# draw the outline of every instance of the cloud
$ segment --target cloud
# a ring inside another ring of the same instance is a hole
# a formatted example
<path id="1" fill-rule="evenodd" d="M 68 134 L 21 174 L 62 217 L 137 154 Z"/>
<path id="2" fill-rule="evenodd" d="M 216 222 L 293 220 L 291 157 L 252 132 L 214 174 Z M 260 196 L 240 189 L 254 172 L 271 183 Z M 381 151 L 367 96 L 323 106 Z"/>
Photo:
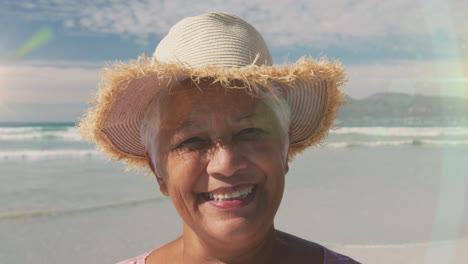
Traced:
<path id="1" fill-rule="evenodd" d="M 27 62 L 5 65 L 0 64 L 0 103 L 83 103 L 92 100 L 100 80 L 99 73 L 104 63 L 74 62 L 52 62 L 31 61 Z M 447 95 L 468 97 L 468 61 L 462 64 L 458 61 L 395 61 L 391 63 L 381 64 L 345 65 L 349 80 L 343 90 L 352 97 L 361 98 L 379 92 L 402 92 L 412 94 Z"/>
<path id="2" fill-rule="evenodd" d="M 89 0 L 77 2 L 60 0 L 40 0 L 33 4 L 27 4 L 28 8 L 21 8 L 21 1 L 15 9 L 23 10 L 31 20 L 53 19 L 62 21 L 66 25 L 71 25 L 70 21 L 77 21 L 87 31 L 102 33 L 125 34 L 140 38 L 146 38 L 151 35 L 164 36 L 173 24 L 185 17 L 212 11 L 223 11 L 238 15 L 253 24 L 265 37 L 272 46 L 281 47 L 293 45 L 299 45 L 323 48 L 333 45 L 338 46 L 352 45 L 357 40 L 372 42 L 379 41 L 385 46 L 389 38 L 400 38 L 409 42 L 430 41 L 435 32 L 442 32 L 454 41 L 459 42 L 461 46 L 468 42 L 468 20 L 464 18 L 468 8 L 468 1 L 462 0 L 409 1 L 405 0 L 382 1 L 364 0 L 359 1 L 353 0 L 316 1 L 304 0 L 234 0 L 230 1 L 212 0 L 197 1 L 179 0 L 144 0 L 138 1 L 112 0 Z"/>
<path id="3" fill-rule="evenodd" d="M 64 27 L 67 28 L 73 28 L 75 25 L 75 21 L 72 19 L 66 19 L 63 23 Z"/>
<path id="4" fill-rule="evenodd" d="M 435 61 L 408 61 L 402 60 L 383 64 L 374 64 L 352 65 L 346 67 L 349 80 L 345 87 L 345 92 L 353 97 L 360 98 L 379 92 L 400 92 L 410 94 L 415 94 L 438 95 L 463 97 L 468 98 L 468 61 L 462 62 L 457 60 Z"/>
<path id="5" fill-rule="evenodd" d="M 94 91 L 99 81 L 99 69 L 96 68 L 85 62 L 81 63 L 60 62 L 55 64 L 48 62 L 32 62 L 21 64 L 0 64 L 0 103 L 81 103 L 89 101 L 93 95 L 92 91 Z"/>
<path id="6" fill-rule="evenodd" d="M 33 1 L 8 1 L 0 11 L 0 16 L 6 12 L 13 14 L 19 19 L 25 19 L 36 22 L 56 22 L 71 34 L 95 33 L 100 34 L 116 34 L 132 39 L 143 46 L 156 36 L 164 36 L 173 24 L 185 17 L 212 11 L 222 11 L 238 15 L 253 24 L 264 36 L 271 47 L 291 51 L 314 49 L 321 50 L 332 47 L 336 50 L 352 53 L 353 64 L 345 65 L 349 80 L 344 88 L 345 92 L 353 97 L 360 98 L 379 92 L 398 92 L 437 95 L 451 95 L 468 97 L 468 52 L 468 21 L 465 17 L 468 10 L 468 0 L 405 1 L 335 0 L 326 1 L 292 0 L 277 1 L 257 0 L 233 0 L 229 1 L 213 0 L 196 1 L 170 0 L 145 0 L 135 1 L 113 0 L 89 0 L 77 1 L 55 0 L 37 0 Z M 68 61 L 30 61 L 0 63 L 0 103 L 49 103 L 82 104 L 92 98 L 99 82 L 99 69 L 104 66 L 104 62 Z M 405 55 L 397 58 L 387 57 L 382 61 L 375 56 L 383 53 L 390 50 L 398 49 L 405 54 L 418 54 L 422 50 L 428 50 L 427 54 L 435 54 L 432 59 L 414 56 L 412 61 Z M 377 64 L 363 64 L 370 61 L 382 62 Z M 278 51 L 277 57 L 285 55 Z M 369 47 L 376 48 L 372 52 Z"/>

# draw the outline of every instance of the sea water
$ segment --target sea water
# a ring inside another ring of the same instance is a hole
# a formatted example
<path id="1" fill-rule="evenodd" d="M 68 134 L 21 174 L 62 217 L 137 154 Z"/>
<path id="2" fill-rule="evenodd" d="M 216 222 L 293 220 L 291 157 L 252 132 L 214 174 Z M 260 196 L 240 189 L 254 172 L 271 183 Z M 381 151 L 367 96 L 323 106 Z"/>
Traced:
<path id="1" fill-rule="evenodd" d="M 342 127 L 331 131 L 326 141 L 296 158 L 290 165 L 284 197 L 276 219 L 277 227 L 302 237 L 329 244 L 357 244 L 361 245 L 418 243 L 451 240 L 468 236 L 468 193 L 468 127 Z M 108 161 L 93 145 L 84 141 L 72 124 L 42 124 L 0 126 L 0 238 L 0 257 L 16 262 L 21 254 L 25 263 L 39 259 L 60 258 L 79 249 L 84 258 L 118 251 L 124 256 L 124 249 L 141 246 L 136 242 L 111 241 L 125 228 L 132 229 L 132 221 L 118 222 L 129 217 L 129 212 L 145 212 L 166 207 L 171 210 L 170 201 L 161 195 L 154 177 L 135 172 L 124 172 L 124 166 L 117 162 Z M 129 241 L 141 241 L 129 230 L 124 233 Z M 166 239 L 174 235 L 178 229 L 157 236 Z M 164 220 L 170 226 L 178 216 L 174 215 Z M 156 217 L 155 211 L 152 216 L 137 215 L 132 219 Z M 29 255 L 22 254 L 23 246 L 31 250 Z M 106 236 L 96 231 L 103 229 L 109 230 Z M 164 226 L 158 225 L 155 230 L 164 230 Z M 54 247 L 56 251 L 48 251 L 48 247 Z M 43 241 L 44 237 L 53 242 Z"/>

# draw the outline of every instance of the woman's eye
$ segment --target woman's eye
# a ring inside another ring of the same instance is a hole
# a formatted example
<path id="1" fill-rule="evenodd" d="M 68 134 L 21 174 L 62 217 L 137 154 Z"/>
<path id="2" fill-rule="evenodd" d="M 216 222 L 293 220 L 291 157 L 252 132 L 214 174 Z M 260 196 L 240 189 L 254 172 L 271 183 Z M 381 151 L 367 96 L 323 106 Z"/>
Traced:
<path id="1" fill-rule="evenodd" d="M 264 132 L 265 131 L 259 128 L 248 128 L 241 130 L 238 134 L 238 138 L 242 139 L 243 140 L 255 140 L 260 138 Z"/>
<path id="2" fill-rule="evenodd" d="M 184 141 L 177 146 L 177 149 L 186 150 L 199 150 L 205 147 L 206 146 L 206 142 L 204 139 L 195 137 L 194 138 L 190 138 Z"/>

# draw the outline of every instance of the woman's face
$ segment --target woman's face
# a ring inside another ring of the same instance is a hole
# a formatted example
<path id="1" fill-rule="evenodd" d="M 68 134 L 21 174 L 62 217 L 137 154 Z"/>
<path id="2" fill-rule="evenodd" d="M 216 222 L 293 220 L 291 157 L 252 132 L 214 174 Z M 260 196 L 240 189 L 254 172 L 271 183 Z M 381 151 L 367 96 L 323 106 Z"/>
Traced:
<path id="1" fill-rule="evenodd" d="M 163 192 L 168 194 L 185 224 L 202 239 L 223 242 L 235 242 L 248 241 L 271 229 L 274 216 L 280 204 L 284 187 L 284 177 L 288 170 L 287 159 L 288 139 L 287 134 L 283 133 L 272 110 L 259 100 L 251 97 L 243 89 L 233 89 L 227 90 L 217 85 L 211 85 L 207 87 L 176 88 L 171 91 L 167 98 L 160 124 L 157 150 L 162 168 L 160 186 Z"/>

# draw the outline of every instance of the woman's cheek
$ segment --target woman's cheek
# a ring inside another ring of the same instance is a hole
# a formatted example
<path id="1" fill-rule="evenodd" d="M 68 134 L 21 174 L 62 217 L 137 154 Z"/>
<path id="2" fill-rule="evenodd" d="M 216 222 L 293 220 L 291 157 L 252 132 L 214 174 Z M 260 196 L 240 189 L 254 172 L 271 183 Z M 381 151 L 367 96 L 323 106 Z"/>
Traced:
<path id="1" fill-rule="evenodd" d="M 171 157 L 168 161 L 168 180 L 170 185 L 169 188 L 173 190 L 177 189 L 178 192 L 187 193 L 192 193 L 196 188 L 197 182 L 200 181 L 203 174 L 203 164 L 202 160 L 197 159 L 193 157 L 189 157 L 185 155 L 180 155 L 176 157 Z"/>
<path id="2" fill-rule="evenodd" d="M 266 159 L 271 161 L 279 156 L 281 156 L 283 151 L 282 150 L 281 145 L 278 140 L 264 139 L 257 142 L 247 142 L 243 144 L 241 150 L 244 155 L 245 156 L 252 160 L 257 160 L 261 161 Z"/>

